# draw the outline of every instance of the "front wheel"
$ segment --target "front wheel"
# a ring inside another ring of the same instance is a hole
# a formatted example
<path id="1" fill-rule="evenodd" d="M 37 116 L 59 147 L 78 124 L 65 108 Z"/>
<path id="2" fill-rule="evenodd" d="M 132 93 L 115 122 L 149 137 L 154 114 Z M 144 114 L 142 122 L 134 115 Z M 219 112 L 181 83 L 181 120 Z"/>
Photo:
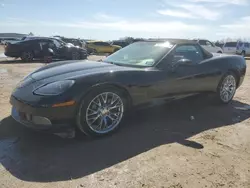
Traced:
<path id="1" fill-rule="evenodd" d="M 237 81 L 236 77 L 233 73 L 229 72 L 231 73 L 226 74 L 221 80 L 218 86 L 217 91 L 217 99 L 218 99 L 220 103 L 225 104 L 229 103 L 233 98 L 235 94 L 237 86 Z"/>
<path id="2" fill-rule="evenodd" d="M 123 95 L 120 91 L 116 89 L 111 88 L 107 89 L 96 90 L 91 92 L 85 97 L 80 105 L 79 110 L 77 116 L 77 128 L 83 133 L 90 136 L 104 136 L 113 132 L 118 129 L 123 117 L 125 109 L 126 104 L 126 100 L 125 100 Z"/>
<path id="3" fill-rule="evenodd" d="M 21 56 L 22 61 L 27 62 L 32 61 L 34 57 L 32 52 L 23 52 Z"/>

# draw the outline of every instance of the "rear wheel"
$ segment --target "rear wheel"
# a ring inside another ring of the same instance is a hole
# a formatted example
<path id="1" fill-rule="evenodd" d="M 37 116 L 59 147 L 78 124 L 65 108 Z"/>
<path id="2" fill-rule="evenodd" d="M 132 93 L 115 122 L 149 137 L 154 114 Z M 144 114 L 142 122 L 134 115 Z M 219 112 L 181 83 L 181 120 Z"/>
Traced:
<path id="1" fill-rule="evenodd" d="M 121 122 L 124 115 L 124 110 L 125 112 L 127 102 L 122 92 L 116 88 L 111 87 L 103 89 L 98 89 L 91 92 L 85 97 L 80 105 L 79 110 L 77 116 L 77 128 L 83 133 L 90 136 L 104 136 L 109 134 L 117 130 Z"/>
<path id="2" fill-rule="evenodd" d="M 225 104 L 229 103 L 233 98 L 235 94 L 237 86 L 237 79 L 235 75 L 231 72 L 229 72 L 222 78 L 218 86 L 217 91 L 217 98 L 220 103 Z"/>
<path id="3" fill-rule="evenodd" d="M 23 52 L 21 56 L 22 61 L 26 62 L 31 61 L 32 61 L 34 57 L 32 52 Z"/>

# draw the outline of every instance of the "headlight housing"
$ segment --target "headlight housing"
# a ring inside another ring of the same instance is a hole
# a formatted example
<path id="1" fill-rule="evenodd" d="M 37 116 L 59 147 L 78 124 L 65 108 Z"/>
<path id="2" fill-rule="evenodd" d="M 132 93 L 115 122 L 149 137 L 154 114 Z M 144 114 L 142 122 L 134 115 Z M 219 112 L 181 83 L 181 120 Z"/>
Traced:
<path id="1" fill-rule="evenodd" d="M 75 82 L 74 80 L 64 80 L 62 81 L 58 81 L 47 84 L 40 87 L 34 90 L 33 93 L 39 95 L 58 95 L 66 91 L 67 90 L 72 87 Z"/>

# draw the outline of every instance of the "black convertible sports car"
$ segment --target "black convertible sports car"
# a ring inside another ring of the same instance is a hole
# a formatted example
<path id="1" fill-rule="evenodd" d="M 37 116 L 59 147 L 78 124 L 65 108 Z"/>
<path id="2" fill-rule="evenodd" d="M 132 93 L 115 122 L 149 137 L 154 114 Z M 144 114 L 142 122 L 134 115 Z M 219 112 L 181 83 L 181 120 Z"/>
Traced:
<path id="1" fill-rule="evenodd" d="M 133 107 L 140 105 L 153 103 L 157 100 L 167 100 L 177 99 L 200 93 L 208 92 L 214 93 L 217 101 L 223 103 L 227 103 L 231 101 L 238 87 L 242 84 L 246 70 L 246 64 L 244 58 L 240 56 L 232 55 L 212 54 L 206 51 L 195 42 L 187 40 L 168 39 L 170 40 L 143 41 L 134 43 L 107 57 L 103 62 L 87 61 L 65 61 L 47 65 L 33 72 L 21 81 L 12 93 L 10 101 L 13 106 L 12 111 L 12 116 L 18 121 L 27 126 L 37 130 L 50 130 L 54 132 L 61 128 L 69 126 L 75 126 L 80 131 L 88 135 L 95 136 L 105 135 L 112 132 L 118 128 L 126 111 Z"/>
<path id="2" fill-rule="evenodd" d="M 56 59 L 62 59 L 66 60 L 75 59 L 73 60 L 86 59 L 87 57 L 87 50 L 83 48 L 80 48 L 71 44 L 71 45 L 66 43 L 61 40 L 55 38 L 39 37 L 31 37 L 28 39 L 23 40 L 12 44 L 8 44 L 5 48 L 5 55 L 11 57 L 19 58 L 19 57 L 24 61 L 31 61 L 34 59 L 40 59 L 45 57 L 46 56 L 51 55 Z M 53 54 L 49 54 L 49 50 L 53 50 Z"/>

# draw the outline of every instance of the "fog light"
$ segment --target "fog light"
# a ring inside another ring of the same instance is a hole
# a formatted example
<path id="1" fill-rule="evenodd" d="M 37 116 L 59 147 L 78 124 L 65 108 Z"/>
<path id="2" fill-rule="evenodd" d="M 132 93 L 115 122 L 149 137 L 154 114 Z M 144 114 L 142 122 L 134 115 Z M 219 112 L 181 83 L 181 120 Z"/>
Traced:
<path id="1" fill-rule="evenodd" d="M 47 118 L 39 116 L 32 116 L 32 121 L 34 124 L 47 125 L 52 125 L 51 121 Z"/>

